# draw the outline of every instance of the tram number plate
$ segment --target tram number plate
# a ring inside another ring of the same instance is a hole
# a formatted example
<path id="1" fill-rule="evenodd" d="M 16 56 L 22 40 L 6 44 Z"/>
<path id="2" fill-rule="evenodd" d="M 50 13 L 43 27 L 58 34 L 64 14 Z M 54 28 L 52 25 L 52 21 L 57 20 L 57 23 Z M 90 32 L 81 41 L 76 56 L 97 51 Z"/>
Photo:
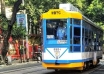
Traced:
<path id="1" fill-rule="evenodd" d="M 60 44 L 65 44 L 66 42 L 66 40 L 57 40 L 57 43 Z"/>

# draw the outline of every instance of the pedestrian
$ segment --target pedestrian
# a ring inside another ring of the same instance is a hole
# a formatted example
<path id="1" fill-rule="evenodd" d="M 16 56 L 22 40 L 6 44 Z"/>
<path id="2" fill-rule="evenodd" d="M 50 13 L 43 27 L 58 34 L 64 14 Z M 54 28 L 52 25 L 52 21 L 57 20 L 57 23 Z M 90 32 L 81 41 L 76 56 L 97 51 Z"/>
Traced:
<path id="1" fill-rule="evenodd" d="M 23 60 L 23 49 L 24 49 L 23 45 L 20 45 L 19 49 L 20 59 L 21 64 Z"/>
<path id="2" fill-rule="evenodd" d="M 42 61 L 42 55 L 40 46 L 38 46 L 37 58 L 37 62 Z"/>
<path id="3" fill-rule="evenodd" d="M 15 44 L 14 44 L 16 52 L 16 55 L 20 56 L 19 55 L 19 45 L 20 45 L 18 40 L 15 40 Z"/>

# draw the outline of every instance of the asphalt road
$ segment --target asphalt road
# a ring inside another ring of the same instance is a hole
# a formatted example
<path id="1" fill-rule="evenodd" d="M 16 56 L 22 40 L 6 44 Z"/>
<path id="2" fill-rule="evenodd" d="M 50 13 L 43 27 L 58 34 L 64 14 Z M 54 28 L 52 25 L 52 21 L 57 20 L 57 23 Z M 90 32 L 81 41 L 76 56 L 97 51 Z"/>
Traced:
<path id="1" fill-rule="evenodd" d="M 4 67 L 0 68 L 0 74 L 96 74 L 95 70 L 96 72 L 99 68 L 103 67 L 104 69 L 103 64 L 104 66 L 104 62 L 101 62 L 96 68 L 92 68 L 89 70 L 81 72 L 79 71 L 71 70 L 67 70 L 61 71 L 63 70 L 56 72 L 53 70 L 48 70 L 42 67 L 41 64 L 42 63 L 28 63 L 21 65 L 14 65 L 6 67 Z"/>

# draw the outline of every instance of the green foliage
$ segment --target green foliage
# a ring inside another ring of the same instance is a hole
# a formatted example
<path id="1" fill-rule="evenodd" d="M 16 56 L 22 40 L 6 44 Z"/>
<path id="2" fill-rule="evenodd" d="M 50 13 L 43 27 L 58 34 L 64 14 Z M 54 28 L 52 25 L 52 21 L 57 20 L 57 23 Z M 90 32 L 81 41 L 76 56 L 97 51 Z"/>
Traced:
<path id="1" fill-rule="evenodd" d="M 104 22 L 103 19 L 104 21 L 103 15 L 104 17 L 104 15 L 103 11 L 104 13 L 104 7 L 103 9 L 104 5 L 104 4 L 103 0 L 24 0 L 25 4 L 25 6 L 23 6 L 21 5 L 20 9 L 25 9 L 27 14 L 28 14 L 28 19 L 31 18 L 32 18 L 34 24 L 36 25 L 38 21 L 40 18 L 41 14 L 48 11 L 49 9 L 58 8 L 60 3 L 71 3 L 77 7 L 81 10 L 83 14 L 96 23 L 100 26 L 102 26 Z M 17 0 L 5 0 L 6 2 L 6 4 L 11 5 Z"/>
<path id="2" fill-rule="evenodd" d="M 12 38 L 19 39 L 25 38 L 24 37 L 26 34 L 25 35 L 26 31 L 25 27 L 22 27 L 22 25 L 18 26 L 17 25 L 15 22 L 15 26 L 14 24 L 13 29 L 11 35 L 14 37 Z"/>
<path id="3" fill-rule="evenodd" d="M 12 6 L 17 0 L 5 0 L 5 4 L 8 6 Z"/>
<path id="4" fill-rule="evenodd" d="M 3 15 L 1 13 L 0 18 L 0 27 L 1 27 L 5 30 L 7 30 L 8 22 L 7 18 Z"/>
<path id="5" fill-rule="evenodd" d="M 58 8 L 59 8 L 59 4 L 62 3 L 71 3 L 76 6 L 80 9 L 82 10 L 82 6 L 84 5 L 82 5 L 84 1 L 82 0 L 25 0 L 25 8 L 29 18 L 32 18 L 34 22 L 34 24 L 36 24 L 40 18 L 41 14 L 48 11 L 49 9 Z"/>
<path id="6" fill-rule="evenodd" d="M 25 28 L 21 26 L 17 27 L 17 24 L 16 23 L 13 25 L 13 29 L 11 33 L 11 35 L 13 36 L 13 38 L 18 39 L 18 38 L 23 38 L 23 36 L 25 36 L 26 31 L 25 31 Z M 8 23 L 9 23 L 8 19 L 5 17 L 5 15 L 2 14 L 0 14 L 0 27 L 2 27 L 3 30 L 3 34 L 6 34 L 6 32 L 8 28 Z M 5 0 L 6 6 L 13 6 L 14 3 L 16 0 Z M 22 5 L 21 6 L 22 6 Z M 22 8 L 22 7 L 21 7 Z"/>
<path id="7" fill-rule="evenodd" d="M 93 0 L 89 7 L 86 9 L 86 14 L 84 14 L 90 18 L 90 19 L 96 23 L 97 23 L 97 25 L 101 26 L 101 28 L 104 23 L 104 20 L 103 22 L 104 19 L 103 17 L 104 15 L 103 11 L 104 13 L 104 7 L 103 9 L 104 5 L 103 3 L 104 3 L 104 2 L 100 1 L 101 0 Z"/>

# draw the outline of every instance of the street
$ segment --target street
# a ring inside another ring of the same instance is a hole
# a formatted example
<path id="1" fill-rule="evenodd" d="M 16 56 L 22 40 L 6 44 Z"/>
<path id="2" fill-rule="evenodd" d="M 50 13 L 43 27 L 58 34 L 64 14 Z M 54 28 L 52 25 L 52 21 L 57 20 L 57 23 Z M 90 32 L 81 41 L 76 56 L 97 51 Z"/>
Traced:
<path id="1" fill-rule="evenodd" d="M 101 61 L 99 65 L 95 68 L 93 68 L 89 70 L 81 72 L 80 71 L 70 70 L 63 70 L 56 72 L 53 70 L 48 70 L 42 67 L 41 64 L 42 63 L 34 63 L 28 64 L 28 63 L 23 65 L 15 66 L 9 66 L 5 68 L 3 67 L 4 68 L 0 68 L 0 74 L 98 74 L 95 72 L 94 71 L 98 69 L 102 66 L 104 65 L 103 61 Z"/>

